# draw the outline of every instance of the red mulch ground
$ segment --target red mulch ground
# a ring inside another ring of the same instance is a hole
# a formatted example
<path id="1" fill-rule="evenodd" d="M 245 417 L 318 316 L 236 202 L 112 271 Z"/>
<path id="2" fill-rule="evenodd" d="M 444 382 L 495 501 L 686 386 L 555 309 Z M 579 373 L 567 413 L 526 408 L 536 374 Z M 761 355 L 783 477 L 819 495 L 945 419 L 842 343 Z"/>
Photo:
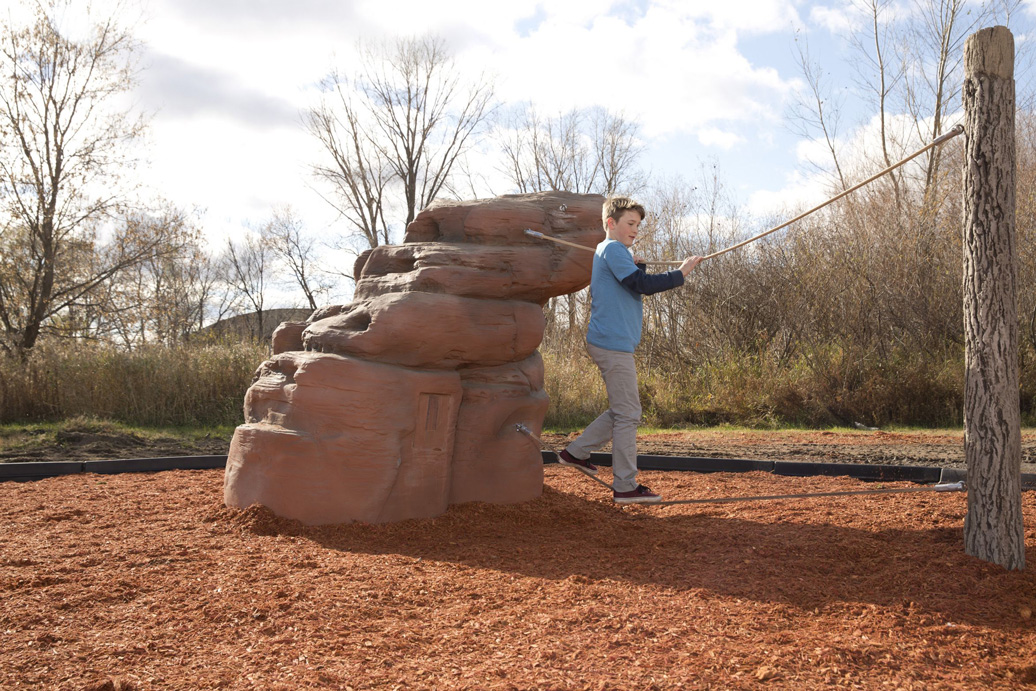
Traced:
<path id="1" fill-rule="evenodd" d="M 259 507 L 236 513 L 221 507 L 222 471 L 180 471 L 141 475 L 82 475 L 0 485 L 0 603 L 0 687 L 7 689 L 457 689 L 885 688 L 916 689 L 1036 688 L 1036 492 L 1025 493 L 1028 571 L 1010 572 L 964 555 L 961 538 L 967 497 L 961 493 L 925 493 L 656 508 L 615 506 L 601 487 L 572 470 L 550 465 L 542 498 L 522 505 L 458 505 L 434 520 L 311 528 L 278 519 Z M 874 488 L 848 479 L 644 472 L 640 479 L 670 499 Z"/>

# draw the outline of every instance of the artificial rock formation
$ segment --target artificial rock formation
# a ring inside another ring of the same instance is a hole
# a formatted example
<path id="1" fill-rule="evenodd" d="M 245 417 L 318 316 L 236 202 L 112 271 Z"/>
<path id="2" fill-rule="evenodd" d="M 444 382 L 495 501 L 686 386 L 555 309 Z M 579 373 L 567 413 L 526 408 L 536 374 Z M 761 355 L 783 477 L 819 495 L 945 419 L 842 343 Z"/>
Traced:
<path id="1" fill-rule="evenodd" d="M 589 284 L 592 253 L 527 236 L 525 228 L 592 248 L 602 239 L 601 196 L 541 193 L 432 205 L 409 225 L 402 245 L 378 247 L 359 256 L 353 273 L 358 280 L 353 303 L 316 310 L 307 323 L 284 323 L 273 335 L 275 356 L 261 365 L 245 398 L 245 423 L 235 431 L 227 463 L 225 504 L 240 509 L 259 502 L 279 514 L 311 525 L 354 521 L 385 522 L 439 515 L 449 504 L 476 501 L 511 503 L 537 498 L 542 491 L 543 469 L 539 449 L 514 429 L 520 422 L 538 435 L 548 404 L 538 348 L 545 328 L 542 307 L 551 297 L 574 292 Z"/>

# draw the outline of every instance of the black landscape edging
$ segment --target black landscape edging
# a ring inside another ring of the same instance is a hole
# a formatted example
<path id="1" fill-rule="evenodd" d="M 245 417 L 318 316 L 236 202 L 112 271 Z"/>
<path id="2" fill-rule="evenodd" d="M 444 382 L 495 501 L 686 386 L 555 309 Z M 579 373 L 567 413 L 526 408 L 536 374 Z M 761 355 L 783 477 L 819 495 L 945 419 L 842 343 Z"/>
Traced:
<path id="1" fill-rule="evenodd" d="M 82 472 L 82 462 L 24 462 L 22 463 L 8 463 L 0 464 L 0 481 L 11 480 L 30 480 L 78 473 Z"/>
<path id="2" fill-rule="evenodd" d="M 727 472 L 751 472 L 755 471 L 772 472 L 775 465 L 774 461 L 738 459 L 718 459 L 703 457 L 683 457 L 648 455 L 638 455 L 637 460 L 638 468 L 645 470 L 668 470 L 703 472 L 718 472 L 716 461 L 722 461 L 720 470 Z M 597 456 L 605 456 L 607 461 L 603 465 L 611 466 L 611 454 L 591 454 L 594 463 L 598 463 Z"/>
<path id="3" fill-rule="evenodd" d="M 867 481 L 909 481 L 921 483 L 951 483 L 966 480 L 966 469 L 910 466 L 777 461 L 700 457 L 686 457 L 643 455 L 638 457 L 638 467 L 643 470 L 706 472 L 769 472 L 777 475 L 793 477 L 824 476 L 845 476 Z M 64 475 L 84 473 L 109 474 L 174 470 L 218 469 L 226 467 L 226 455 L 210 455 L 98 461 L 0 463 L 0 481 L 28 481 Z M 590 460 L 596 465 L 611 466 L 611 454 L 593 453 Z M 1036 474 L 1022 473 L 1022 488 L 1028 490 L 1036 490 Z M 556 452 L 543 450 L 541 454 L 544 464 L 557 463 Z"/>
<path id="4" fill-rule="evenodd" d="M 109 474 L 128 472 L 153 472 L 182 469 L 187 470 L 225 468 L 227 455 L 211 456 L 169 457 L 144 459 L 95 461 L 86 461 L 82 463 L 84 472 L 92 473 Z"/>
<path id="5" fill-rule="evenodd" d="M 645 470 L 668 470 L 702 472 L 766 472 L 790 477 L 827 476 L 847 476 L 862 480 L 893 481 L 938 482 L 943 469 L 935 467 L 779 461 L 773 461 L 727 458 L 638 455 L 638 468 Z M 611 467 L 611 454 L 601 453 L 592 453 L 590 459 L 593 464 Z M 542 454 L 545 462 L 553 462 L 557 454 L 545 450 Z"/>
<path id="6" fill-rule="evenodd" d="M 850 476 L 860 480 L 879 481 L 909 481 L 929 483 L 939 482 L 943 469 L 935 467 L 831 463 L 813 462 L 799 462 L 777 461 L 773 470 L 774 474 L 795 477 L 824 476 Z"/>
<path id="7" fill-rule="evenodd" d="M 153 472 L 182 469 L 215 469 L 225 467 L 227 455 L 213 455 L 211 456 L 190 456 L 119 460 L 69 462 L 30 462 L 0 463 L 0 481 L 28 481 L 64 475 L 86 473 L 111 474 L 133 472 Z"/>
<path id="8" fill-rule="evenodd" d="M 827 476 L 844 476 L 865 481 L 907 481 L 921 483 L 952 483 L 966 480 L 966 469 L 905 465 L 886 465 L 777 461 L 699 457 L 681 457 L 638 455 L 638 468 L 644 470 L 667 470 L 701 472 L 769 472 L 776 475 L 792 477 Z M 611 454 L 601 453 L 592 453 L 589 460 L 596 465 L 611 467 Z M 1036 474 L 1022 473 L 1022 489 L 1036 490 Z M 545 464 L 558 462 L 556 452 L 543 450 L 541 454 Z"/>

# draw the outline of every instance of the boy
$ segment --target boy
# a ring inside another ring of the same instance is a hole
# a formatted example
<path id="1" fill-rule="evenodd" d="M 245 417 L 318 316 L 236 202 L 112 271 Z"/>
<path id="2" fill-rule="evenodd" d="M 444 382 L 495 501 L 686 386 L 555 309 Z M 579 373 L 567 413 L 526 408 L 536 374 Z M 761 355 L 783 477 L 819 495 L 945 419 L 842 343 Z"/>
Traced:
<path id="1" fill-rule="evenodd" d="M 605 201 L 602 213 L 607 238 L 597 246 L 593 260 L 591 283 L 591 316 L 586 340 L 588 351 L 602 373 L 610 407 L 585 429 L 581 435 L 559 454 L 559 463 L 576 467 L 595 475 L 599 469 L 588 460 L 591 452 L 612 440 L 613 480 L 613 500 L 618 503 L 659 503 L 662 497 L 636 482 L 636 431 L 642 414 L 633 353 L 641 338 L 643 313 L 642 296 L 682 286 L 685 278 L 702 259 L 699 255 L 686 258 L 678 269 L 660 274 L 647 274 L 642 259 L 631 256 L 631 248 L 646 213 L 643 206 L 628 197 L 612 197 Z"/>

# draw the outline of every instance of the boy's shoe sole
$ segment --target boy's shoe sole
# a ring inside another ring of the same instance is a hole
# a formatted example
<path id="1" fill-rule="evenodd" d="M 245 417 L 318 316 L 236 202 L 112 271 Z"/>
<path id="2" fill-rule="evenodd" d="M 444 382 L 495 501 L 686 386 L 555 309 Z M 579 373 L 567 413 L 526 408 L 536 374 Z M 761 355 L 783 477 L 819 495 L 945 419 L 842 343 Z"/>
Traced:
<path id="1" fill-rule="evenodd" d="M 660 503 L 662 499 L 660 495 L 654 493 L 649 489 L 642 485 L 638 485 L 635 489 L 625 492 L 613 492 L 613 502 L 620 504 L 649 504 Z"/>
<path id="2" fill-rule="evenodd" d="M 618 504 L 650 504 L 659 503 L 662 501 L 662 497 L 658 495 L 655 495 L 651 497 L 613 497 L 614 502 Z"/>

